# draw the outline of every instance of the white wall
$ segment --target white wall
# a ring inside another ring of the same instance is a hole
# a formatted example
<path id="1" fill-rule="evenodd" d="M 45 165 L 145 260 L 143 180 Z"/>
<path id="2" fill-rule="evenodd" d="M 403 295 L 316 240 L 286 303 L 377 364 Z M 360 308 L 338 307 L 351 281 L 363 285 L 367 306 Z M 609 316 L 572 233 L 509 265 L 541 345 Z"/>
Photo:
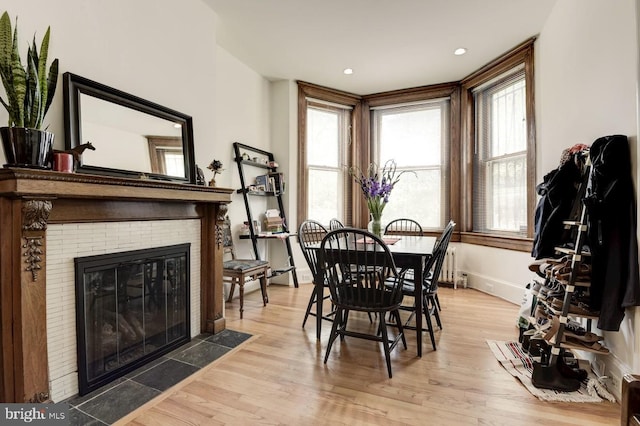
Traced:
<path id="1" fill-rule="evenodd" d="M 271 145 L 269 115 L 269 82 L 218 45 L 216 48 L 217 70 L 215 82 L 217 90 L 217 96 L 215 100 L 215 108 L 212 112 L 218 124 L 215 129 L 216 158 L 223 162 L 225 171 L 215 179 L 218 186 L 236 189 L 240 188 L 239 173 L 235 162 L 232 144 L 238 142 L 268 151 Z M 229 215 L 232 225 L 233 234 L 237 237 L 237 229 L 247 219 L 242 194 L 233 193 L 229 210 Z M 235 241 L 235 247 L 239 256 L 247 257 L 253 253 L 248 240 Z M 251 200 L 254 215 L 267 209 L 266 200 L 254 196 Z M 201 164 L 207 181 L 212 174 L 205 168 L 213 158 Z M 256 174 L 264 174 L 265 169 L 256 169 Z"/>
<path id="2" fill-rule="evenodd" d="M 541 33 L 537 46 L 536 83 L 536 98 L 538 130 L 538 177 L 558 166 L 560 154 L 563 149 L 577 143 L 591 144 L 597 137 L 613 134 L 625 134 L 630 137 L 633 162 L 636 170 L 637 134 L 638 124 L 637 117 L 638 47 L 635 0 L 620 0 L 613 2 L 605 2 L 598 0 L 564 0 L 557 2 Z M 618 392 L 621 373 L 636 372 L 638 367 L 634 347 L 637 340 L 634 313 L 632 309 L 627 312 L 619 333 L 605 332 L 605 342 L 613 354 L 606 358 L 608 373 L 616 378 L 615 386 Z"/>
<path id="3" fill-rule="evenodd" d="M 205 162 L 214 156 L 215 125 L 214 102 L 216 98 L 215 75 L 216 71 L 214 13 L 199 0 L 184 0 L 179 2 L 168 0 L 115 0 L 100 2 L 77 0 L 46 1 L 42 0 L 5 0 L 2 6 L 14 20 L 18 15 L 19 35 L 24 45 L 23 62 L 26 55 L 26 47 L 35 33 L 39 41 L 47 26 L 51 25 L 50 58 L 60 58 L 60 74 L 69 71 L 193 116 L 197 162 Z M 64 149 L 62 81 L 60 77 L 52 108 L 44 121 L 56 135 L 55 148 Z M 3 107 L 0 113 L 0 123 L 7 123 L 7 114 Z"/>

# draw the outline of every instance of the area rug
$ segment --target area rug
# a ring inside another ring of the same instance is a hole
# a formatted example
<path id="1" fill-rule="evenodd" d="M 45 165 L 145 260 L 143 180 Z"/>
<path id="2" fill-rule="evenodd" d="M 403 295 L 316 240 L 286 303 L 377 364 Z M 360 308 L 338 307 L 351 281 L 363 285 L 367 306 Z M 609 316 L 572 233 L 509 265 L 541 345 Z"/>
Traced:
<path id="1" fill-rule="evenodd" d="M 589 375 L 588 379 L 582 382 L 580 389 L 574 392 L 563 392 L 552 390 L 536 388 L 531 382 L 531 377 L 533 370 L 533 361 L 530 356 L 522 351 L 521 346 L 518 342 L 510 342 L 487 340 L 487 344 L 496 358 L 505 370 L 518 379 L 531 394 L 544 401 L 573 402 L 602 402 L 603 400 L 595 390 L 597 379 L 588 367 Z"/>

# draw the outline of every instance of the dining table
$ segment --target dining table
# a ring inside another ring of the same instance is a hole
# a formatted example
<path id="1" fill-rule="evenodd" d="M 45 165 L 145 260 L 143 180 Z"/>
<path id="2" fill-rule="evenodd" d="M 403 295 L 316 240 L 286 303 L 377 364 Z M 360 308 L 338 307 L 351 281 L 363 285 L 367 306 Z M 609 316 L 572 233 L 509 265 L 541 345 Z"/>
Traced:
<path id="1" fill-rule="evenodd" d="M 422 292 L 423 270 L 425 263 L 432 255 L 433 250 L 437 237 L 427 236 L 399 235 L 384 235 L 382 238 L 391 253 L 395 264 L 398 269 L 409 269 L 413 270 L 413 274 L 415 293 L 415 325 L 417 337 L 417 356 L 422 357 L 422 336 L 423 302 Z M 318 268 L 318 276 L 314 279 L 316 295 L 316 326 L 317 338 L 319 341 L 321 337 L 322 319 L 322 311 L 324 296 L 324 280 L 322 268 Z"/>

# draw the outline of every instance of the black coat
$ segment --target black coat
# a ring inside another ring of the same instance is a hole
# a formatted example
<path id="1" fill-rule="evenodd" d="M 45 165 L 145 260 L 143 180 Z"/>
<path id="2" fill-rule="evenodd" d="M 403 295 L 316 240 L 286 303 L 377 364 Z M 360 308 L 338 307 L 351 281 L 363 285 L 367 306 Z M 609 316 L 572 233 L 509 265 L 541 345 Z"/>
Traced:
<path id="1" fill-rule="evenodd" d="M 640 305 L 640 284 L 638 266 L 638 252 L 636 230 L 636 203 L 631 171 L 630 151 L 626 135 L 614 135 L 596 139 L 589 150 L 592 166 L 585 202 L 588 214 L 588 233 L 592 254 L 592 272 L 590 292 L 590 306 L 600 312 L 598 327 L 602 330 L 617 331 L 624 316 L 625 307 Z"/>
<path id="2" fill-rule="evenodd" d="M 548 257 L 556 257 L 555 247 L 561 246 L 567 242 L 563 221 L 570 220 L 577 193 L 577 185 L 582 181 L 582 173 L 574 161 L 570 159 L 544 176 L 543 182 L 536 187 L 537 192 L 541 197 L 536 208 L 534 221 L 535 225 L 535 231 L 532 256 L 537 259 Z"/>

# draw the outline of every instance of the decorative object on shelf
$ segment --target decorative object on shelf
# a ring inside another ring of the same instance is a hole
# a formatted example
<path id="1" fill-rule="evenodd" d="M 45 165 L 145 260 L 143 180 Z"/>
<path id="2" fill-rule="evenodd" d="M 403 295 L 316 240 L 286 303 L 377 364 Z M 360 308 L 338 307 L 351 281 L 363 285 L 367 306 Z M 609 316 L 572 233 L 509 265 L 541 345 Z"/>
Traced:
<path id="1" fill-rule="evenodd" d="M 213 187 L 217 185 L 215 179 L 216 175 L 221 173 L 224 169 L 222 168 L 223 166 L 222 162 L 214 159 L 209 165 L 207 168 L 212 171 L 213 171 L 214 174 L 212 178 L 209 182 L 209 186 Z"/>
<path id="2" fill-rule="evenodd" d="M 54 170 L 66 172 L 75 172 L 77 167 L 82 161 L 82 154 L 86 149 L 94 151 L 97 150 L 89 140 L 85 143 L 77 146 L 69 150 L 63 151 L 55 150 L 53 151 L 54 157 Z M 67 163 L 70 162 L 70 170 L 66 170 L 69 168 Z M 70 156 L 70 159 L 67 157 Z"/>
<path id="3" fill-rule="evenodd" d="M 72 154 L 64 152 L 54 152 L 53 157 L 53 168 L 55 171 L 67 173 L 74 173 L 74 165 L 73 158 Z"/>
<path id="4" fill-rule="evenodd" d="M 1 102 L 9 114 L 8 127 L 0 128 L 4 151 L 8 166 L 52 169 L 54 134 L 42 129 L 44 118 L 52 102 L 57 82 L 58 72 L 58 59 L 54 59 L 47 71 L 48 50 L 50 35 L 50 26 L 45 32 L 39 52 L 34 39 L 28 50 L 26 69 L 22 64 L 19 53 L 17 23 L 12 33 L 11 22 L 6 10 L 0 18 L 0 75 L 6 94 L 6 100 L 0 97 Z"/>
<path id="5" fill-rule="evenodd" d="M 351 167 L 348 172 L 360 186 L 366 199 L 367 205 L 371 220 L 369 224 L 369 231 L 380 237 L 383 229 L 381 221 L 382 214 L 385 207 L 388 202 L 391 191 L 400 178 L 406 171 L 397 172 L 397 166 L 394 160 L 392 159 L 386 162 L 381 170 L 376 162 L 370 163 L 365 173 L 357 167 Z"/>
<path id="6" fill-rule="evenodd" d="M 205 179 L 203 170 L 197 165 L 196 166 L 196 185 L 200 185 L 204 186 L 205 184 Z"/>

